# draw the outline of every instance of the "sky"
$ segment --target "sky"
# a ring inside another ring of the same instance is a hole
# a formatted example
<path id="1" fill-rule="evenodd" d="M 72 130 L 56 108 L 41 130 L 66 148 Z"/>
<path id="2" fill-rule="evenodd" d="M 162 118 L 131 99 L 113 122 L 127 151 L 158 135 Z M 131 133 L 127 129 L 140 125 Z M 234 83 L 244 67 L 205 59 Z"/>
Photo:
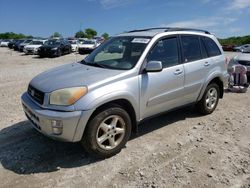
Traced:
<path id="1" fill-rule="evenodd" d="M 55 32 L 59 32 L 65 37 L 73 36 L 79 29 L 91 28 L 95 29 L 100 35 L 107 31 L 111 36 L 129 30 L 153 27 L 181 27 L 196 28 L 208 30 L 221 38 L 232 36 L 241 36 L 250 34 L 250 0 L 158 0 L 0 0 L 0 33 L 5 32 L 13 32 L 22 33 L 29 35 L 44 37 L 50 36 Z"/>

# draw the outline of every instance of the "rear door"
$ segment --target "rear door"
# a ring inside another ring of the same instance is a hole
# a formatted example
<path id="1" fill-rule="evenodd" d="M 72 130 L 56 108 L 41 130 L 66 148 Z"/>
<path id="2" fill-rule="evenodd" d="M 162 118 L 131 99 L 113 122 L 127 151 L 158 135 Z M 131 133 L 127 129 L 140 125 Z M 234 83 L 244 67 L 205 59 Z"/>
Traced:
<path id="1" fill-rule="evenodd" d="M 185 74 L 184 85 L 184 92 L 183 96 L 186 104 L 195 102 L 196 101 L 198 97 L 205 80 L 208 74 L 210 68 L 211 62 L 212 64 L 210 57 L 209 59 L 204 45 L 201 41 L 199 36 L 197 35 L 183 35 L 182 34 L 181 39 L 182 59 L 184 67 Z"/>

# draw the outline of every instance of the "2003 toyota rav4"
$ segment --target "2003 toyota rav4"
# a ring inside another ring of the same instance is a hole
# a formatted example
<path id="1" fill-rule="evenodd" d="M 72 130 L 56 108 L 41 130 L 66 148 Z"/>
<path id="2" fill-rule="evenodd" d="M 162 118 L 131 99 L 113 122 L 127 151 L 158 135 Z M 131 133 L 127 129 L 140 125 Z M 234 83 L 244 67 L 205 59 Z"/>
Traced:
<path id="1" fill-rule="evenodd" d="M 30 82 L 27 92 L 22 95 L 22 102 L 25 113 L 36 129 L 47 136 L 63 141 L 76 142 L 80 141 L 86 150 L 102 157 L 109 157 L 119 152 L 124 146 L 128 140 L 132 131 L 137 127 L 138 123 L 144 119 L 178 107 L 194 103 L 202 114 L 211 114 L 215 109 L 219 99 L 223 97 L 223 88 L 227 79 L 227 72 L 223 52 L 215 36 L 206 31 L 180 28 L 152 28 L 141 30 L 135 30 L 113 37 L 104 43 L 82 61 L 58 67 L 37 76 Z"/>

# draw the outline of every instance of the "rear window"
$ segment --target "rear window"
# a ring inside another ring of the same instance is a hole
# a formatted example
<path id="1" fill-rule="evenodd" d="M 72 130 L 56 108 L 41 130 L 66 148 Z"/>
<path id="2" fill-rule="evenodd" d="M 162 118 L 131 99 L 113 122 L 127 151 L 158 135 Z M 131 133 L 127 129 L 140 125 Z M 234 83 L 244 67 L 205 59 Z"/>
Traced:
<path id="1" fill-rule="evenodd" d="M 181 36 L 182 45 L 182 49 L 183 53 L 184 62 L 188 62 L 197 60 L 202 59 L 201 55 L 201 51 L 200 46 L 199 37 L 195 36 Z"/>
<path id="2" fill-rule="evenodd" d="M 209 56 L 210 57 L 221 55 L 221 52 L 219 48 L 215 42 L 211 39 L 207 37 L 203 37 L 202 39 L 204 43 Z"/>

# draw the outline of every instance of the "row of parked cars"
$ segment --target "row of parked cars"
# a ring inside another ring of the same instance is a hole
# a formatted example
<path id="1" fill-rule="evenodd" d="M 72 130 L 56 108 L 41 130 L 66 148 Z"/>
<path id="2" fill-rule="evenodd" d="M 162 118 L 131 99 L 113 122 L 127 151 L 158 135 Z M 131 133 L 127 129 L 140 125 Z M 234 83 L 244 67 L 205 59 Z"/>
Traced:
<path id="1" fill-rule="evenodd" d="M 250 44 L 246 44 L 238 46 L 236 45 L 222 45 L 223 50 L 226 51 L 231 51 L 240 52 L 244 52 L 249 53 L 250 51 Z"/>
<path id="2" fill-rule="evenodd" d="M 38 55 L 41 57 L 56 57 L 73 52 L 78 52 L 81 54 L 86 54 L 91 52 L 100 45 L 103 41 L 103 39 L 101 38 L 88 39 L 84 38 L 77 39 L 71 38 L 67 39 L 63 38 L 52 38 L 48 39 L 20 39 L 16 40 L 12 39 L 8 39 L 0 41 L 0 46 L 3 47 L 8 47 L 13 50 L 23 52 L 28 55 L 32 54 L 33 55 Z"/>

